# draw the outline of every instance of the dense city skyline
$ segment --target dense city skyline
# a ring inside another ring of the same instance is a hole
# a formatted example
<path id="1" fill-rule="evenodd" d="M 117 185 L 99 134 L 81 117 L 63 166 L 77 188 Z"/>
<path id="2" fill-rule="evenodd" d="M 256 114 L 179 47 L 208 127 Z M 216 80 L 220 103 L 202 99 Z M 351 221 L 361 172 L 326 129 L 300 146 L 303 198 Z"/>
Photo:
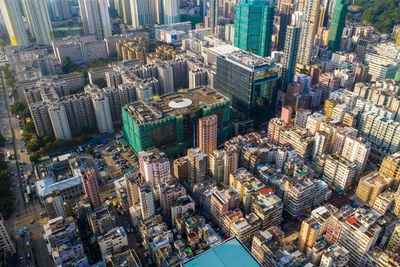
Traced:
<path id="1" fill-rule="evenodd" d="M 400 240 L 400 21 L 397 15 L 399 0 L 197 0 L 0 0 L 0 73 L 2 93 L 0 97 L 0 266 L 186 266 L 263 266 L 378 267 L 399 266 Z"/>

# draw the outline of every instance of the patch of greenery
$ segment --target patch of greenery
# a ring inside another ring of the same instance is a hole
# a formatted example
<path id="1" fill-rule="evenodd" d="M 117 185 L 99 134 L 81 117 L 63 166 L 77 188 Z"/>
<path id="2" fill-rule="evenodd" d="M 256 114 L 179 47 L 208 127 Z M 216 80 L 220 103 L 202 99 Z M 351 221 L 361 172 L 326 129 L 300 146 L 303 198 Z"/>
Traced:
<path id="1" fill-rule="evenodd" d="M 8 64 L 2 67 L 2 71 L 4 72 L 4 78 L 8 87 L 14 88 L 15 79 L 13 73 L 10 69 L 9 65 Z"/>
<path id="2" fill-rule="evenodd" d="M 21 118 L 25 118 L 30 116 L 30 112 L 28 107 L 26 105 L 19 101 L 15 101 L 13 105 L 11 106 L 10 111 L 11 113 L 15 115 L 19 115 Z"/>
<path id="3" fill-rule="evenodd" d="M 107 87 L 107 81 L 103 78 L 97 78 L 94 80 L 94 84 L 98 85 L 100 87 L 98 88 L 103 88 Z"/>
<path id="4" fill-rule="evenodd" d="M 64 64 L 62 67 L 62 71 L 65 73 L 80 72 L 85 76 L 83 77 L 87 77 L 88 73 L 89 70 L 93 68 L 102 67 L 109 65 L 112 61 L 111 59 L 107 60 L 99 59 L 101 60 L 93 61 L 89 61 L 87 64 L 79 65 L 71 61 L 70 57 L 66 57 L 65 60 Z"/>
<path id="5" fill-rule="evenodd" d="M 35 127 L 33 122 L 31 121 L 27 123 L 26 122 L 24 129 L 23 128 L 22 139 L 26 142 L 27 142 L 31 140 L 34 133 L 35 134 L 36 132 Z"/>
<path id="6" fill-rule="evenodd" d="M 392 33 L 394 25 L 400 24 L 400 0 L 355 0 L 354 4 L 361 7 L 363 11 L 362 18 L 362 23 L 373 26 L 376 30 L 382 33 Z"/>
<path id="7" fill-rule="evenodd" d="M 59 151 L 70 149 L 74 147 L 79 146 L 85 143 L 91 139 L 90 135 L 94 133 L 94 130 L 90 129 L 83 129 L 82 134 L 72 139 L 63 140 L 59 139 L 50 138 L 49 136 L 42 134 L 27 144 L 26 149 L 31 154 L 30 158 L 32 162 L 37 163 L 42 156 Z"/>
<path id="8" fill-rule="evenodd" d="M 0 46 L 3 47 L 4 47 L 10 44 L 10 40 L 8 34 L 6 33 L 0 33 Z"/>
<path id="9" fill-rule="evenodd" d="M 4 146 L 5 142 L 6 139 L 0 134 L 0 146 Z"/>
<path id="10" fill-rule="evenodd" d="M 10 181 L 9 180 L 9 172 L 7 164 L 4 160 L 0 160 L 0 212 L 5 215 L 7 215 L 11 213 L 13 209 L 13 201 Z"/>
<path id="11" fill-rule="evenodd" d="M 79 88 L 75 90 L 71 90 L 70 93 L 71 94 L 75 94 L 84 93 L 84 87 L 86 86 L 83 86 L 79 87 Z"/>

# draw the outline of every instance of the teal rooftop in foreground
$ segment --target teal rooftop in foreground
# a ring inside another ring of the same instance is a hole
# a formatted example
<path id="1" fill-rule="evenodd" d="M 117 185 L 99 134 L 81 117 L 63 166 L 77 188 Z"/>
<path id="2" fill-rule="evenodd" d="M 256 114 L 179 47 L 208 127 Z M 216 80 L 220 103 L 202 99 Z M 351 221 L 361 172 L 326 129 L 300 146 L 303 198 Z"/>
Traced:
<path id="1" fill-rule="evenodd" d="M 182 264 L 182 266 L 187 267 L 228 267 L 244 267 L 242 266 L 251 267 L 258 267 L 262 266 L 251 254 L 235 237 L 234 237 L 221 244 L 212 248 L 197 256 Z"/>

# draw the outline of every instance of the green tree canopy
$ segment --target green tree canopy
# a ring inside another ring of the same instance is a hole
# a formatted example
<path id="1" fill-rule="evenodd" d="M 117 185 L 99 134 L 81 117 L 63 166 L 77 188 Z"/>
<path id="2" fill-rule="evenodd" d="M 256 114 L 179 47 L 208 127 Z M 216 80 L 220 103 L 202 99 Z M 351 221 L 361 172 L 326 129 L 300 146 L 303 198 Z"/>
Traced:
<path id="1" fill-rule="evenodd" d="M 359 6 L 363 9 L 362 20 L 363 23 L 373 26 L 377 30 L 382 33 L 392 33 L 394 25 L 400 24 L 400 0 L 355 0 L 354 4 Z"/>

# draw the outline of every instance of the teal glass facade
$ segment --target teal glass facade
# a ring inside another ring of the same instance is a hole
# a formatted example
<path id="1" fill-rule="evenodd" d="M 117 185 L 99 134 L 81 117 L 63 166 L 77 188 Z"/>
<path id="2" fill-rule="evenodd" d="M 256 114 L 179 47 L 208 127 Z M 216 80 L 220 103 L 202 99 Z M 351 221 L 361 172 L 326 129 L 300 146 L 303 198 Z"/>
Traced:
<path id="1" fill-rule="evenodd" d="M 283 60 L 282 69 L 281 88 L 285 93 L 288 85 L 293 81 L 293 78 L 295 73 L 297 53 L 298 51 L 298 45 L 300 34 L 300 28 L 293 26 L 288 26 L 287 29 L 285 41 Z"/>
<path id="2" fill-rule="evenodd" d="M 332 18 L 331 25 L 329 30 L 328 45 L 329 49 L 330 49 L 334 52 L 339 50 L 344 28 L 345 27 L 346 17 L 348 10 L 348 1 L 346 0 L 337 0 L 334 10 Z"/>
<path id="3" fill-rule="evenodd" d="M 264 122 L 274 113 L 279 82 L 279 76 L 278 67 L 273 63 L 266 63 L 255 66 L 247 66 L 228 56 L 218 56 L 217 61 L 217 72 L 214 83 L 214 88 L 231 99 L 231 103 L 233 108 L 256 120 L 256 124 Z"/>
<path id="4" fill-rule="evenodd" d="M 270 56 L 271 52 L 271 39 L 273 31 L 273 22 L 275 5 L 269 5 L 269 1 L 251 0 L 243 0 L 240 4 L 236 5 L 235 16 L 235 37 L 234 46 L 253 53 L 263 57 Z"/>

